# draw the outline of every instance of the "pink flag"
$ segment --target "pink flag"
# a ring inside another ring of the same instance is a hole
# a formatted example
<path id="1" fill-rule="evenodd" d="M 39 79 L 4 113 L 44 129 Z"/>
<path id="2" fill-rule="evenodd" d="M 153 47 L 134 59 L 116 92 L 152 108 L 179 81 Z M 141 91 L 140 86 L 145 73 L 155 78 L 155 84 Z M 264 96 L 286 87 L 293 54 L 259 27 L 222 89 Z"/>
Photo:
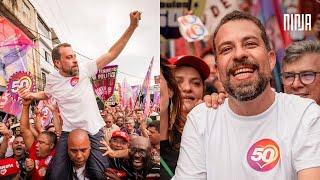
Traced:
<path id="1" fill-rule="evenodd" d="M 6 74 L 5 72 L 6 79 L 7 81 L 10 76 L 17 71 L 26 71 L 26 56 L 25 56 L 29 48 L 34 46 L 34 45 L 31 39 L 27 36 L 17 27 L 10 22 L 5 18 L 1 16 L 0 17 L 0 58 L 2 65 L 3 63 L 5 68 Z"/>
<path id="2" fill-rule="evenodd" d="M 142 107 L 144 110 L 144 114 L 147 116 L 149 114 L 150 108 L 150 88 L 151 74 L 153 63 L 154 58 L 153 56 L 151 61 L 146 75 L 142 86 L 142 94 L 144 95 L 144 99 Z"/>
<path id="3" fill-rule="evenodd" d="M 1 98 L 1 102 L 2 110 L 7 113 L 10 114 L 17 116 L 18 116 L 18 113 L 19 115 L 22 109 L 22 107 L 19 101 L 16 101 L 11 98 L 13 97 L 11 97 L 9 92 L 5 91 L 2 96 Z"/>
<path id="4" fill-rule="evenodd" d="M 122 107 L 130 107 L 128 108 L 132 109 L 132 103 L 133 105 L 132 101 L 133 95 L 131 86 L 127 83 L 126 79 L 124 79 L 122 83 L 121 99 L 121 103 Z"/>
<path id="5" fill-rule="evenodd" d="M 47 103 L 51 104 L 51 99 L 47 100 L 43 100 L 39 101 L 39 103 L 37 107 L 38 108 L 40 112 L 42 117 L 41 122 L 42 127 L 44 127 L 44 128 L 50 124 L 53 117 L 53 115 L 51 111 L 45 104 Z"/>

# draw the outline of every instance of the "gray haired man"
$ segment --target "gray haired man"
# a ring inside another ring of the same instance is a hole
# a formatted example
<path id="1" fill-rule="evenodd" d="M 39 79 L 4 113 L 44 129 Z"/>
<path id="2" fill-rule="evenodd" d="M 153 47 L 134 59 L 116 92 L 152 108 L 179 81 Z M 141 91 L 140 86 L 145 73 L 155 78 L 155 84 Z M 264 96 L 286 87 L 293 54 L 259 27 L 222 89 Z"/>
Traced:
<path id="1" fill-rule="evenodd" d="M 282 66 L 282 79 L 284 86 L 284 90 L 286 93 L 293 94 L 308 98 L 315 100 L 318 105 L 320 105 L 320 59 L 320 43 L 316 41 L 301 41 L 293 44 L 289 46 L 286 50 Z"/>

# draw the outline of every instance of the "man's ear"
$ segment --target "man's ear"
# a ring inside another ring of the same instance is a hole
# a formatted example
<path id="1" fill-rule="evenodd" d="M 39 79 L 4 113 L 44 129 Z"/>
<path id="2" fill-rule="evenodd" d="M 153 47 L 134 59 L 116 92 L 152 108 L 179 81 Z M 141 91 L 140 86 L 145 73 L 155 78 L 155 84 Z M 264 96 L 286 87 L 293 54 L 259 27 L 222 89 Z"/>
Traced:
<path id="1" fill-rule="evenodd" d="M 57 67 L 55 68 L 60 69 L 61 65 L 61 62 L 58 60 L 54 60 L 53 63 L 54 63 L 54 67 Z"/>
<path id="2" fill-rule="evenodd" d="M 276 63 L 276 55 L 274 51 L 272 50 L 268 52 L 268 57 L 269 65 L 271 72 L 274 68 Z"/>
<path id="3" fill-rule="evenodd" d="M 50 150 L 54 149 L 54 144 L 52 142 L 50 145 Z"/>

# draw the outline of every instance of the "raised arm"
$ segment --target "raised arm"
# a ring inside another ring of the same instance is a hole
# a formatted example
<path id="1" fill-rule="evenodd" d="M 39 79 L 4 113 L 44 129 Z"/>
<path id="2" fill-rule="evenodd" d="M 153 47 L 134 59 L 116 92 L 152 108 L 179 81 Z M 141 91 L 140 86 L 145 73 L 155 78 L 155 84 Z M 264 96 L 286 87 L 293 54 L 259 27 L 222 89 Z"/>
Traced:
<path id="1" fill-rule="evenodd" d="M 149 135 L 146 125 L 146 121 L 147 121 L 145 116 L 140 114 L 139 113 L 137 118 L 140 125 L 140 127 L 141 133 L 143 137 L 149 138 L 149 137 L 148 133 Z"/>
<path id="2" fill-rule="evenodd" d="M 9 131 L 5 124 L 4 123 L 0 123 L 0 133 L 3 134 L 3 140 L 0 146 L 0 156 L 1 160 L 3 158 L 5 158 L 5 156 L 8 146 L 8 142 L 10 138 Z"/>
<path id="3" fill-rule="evenodd" d="M 17 91 L 19 91 L 19 95 L 22 99 L 29 100 L 43 100 L 48 99 L 48 98 L 44 92 L 45 91 L 34 92 L 30 92 L 30 90 L 26 88 L 21 88 Z"/>
<path id="4" fill-rule="evenodd" d="M 56 102 L 50 102 L 52 103 L 45 102 L 45 105 L 49 108 L 53 115 L 53 119 L 52 122 L 55 128 L 55 132 L 58 137 L 60 137 L 62 129 L 62 121 L 61 117 L 59 113 L 58 106 Z"/>
<path id="5" fill-rule="evenodd" d="M 96 62 L 98 69 L 100 69 L 104 67 L 116 58 L 118 57 L 118 56 L 124 48 L 131 37 L 136 28 L 141 17 L 141 13 L 137 11 L 135 11 L 130 13 L 130 24 L 129 26 L 117 42 L 110 48 L 108 52 L 99 57 L 96 61 Z"/>
<path id="6" fill-rule="evenodd" d="M 99 149 L 104 150 L 105 150 L 105 153 L 103 153 L 103 156 L 107 156 L 113 158 L 124 158 L 128 159 L 129 157 L 129 149 L 116 150 L 112 150 L 107 142 L 103 139 L 99 142 L 105 146 L 99 147 Z"/>
<path id="7" fill-rule="evenodd" d="M 35 128 L 37 131 L 37 132 L 41 133 L 46 130 L 42 127 L 42 123 L 41 123 L 43 116 L 40 112 L 39 114 L 37 114 L 34 120 L 34 124 Z"/>
<path id="8" fill-rule="evenodd" d="M 29 108 L 32 100 L 24 99 L 22 101 L 23 106 L 22 107 L 22 112 L 20 122 L 20 130 L 26 146 L 28 150 L 30 148 L 35 140 L 35 139 L 30 129 L 29 116 Z M 21 89 L 19 90 L 18 91 L 18 92 L 20 96 L 23 90 Z"/>

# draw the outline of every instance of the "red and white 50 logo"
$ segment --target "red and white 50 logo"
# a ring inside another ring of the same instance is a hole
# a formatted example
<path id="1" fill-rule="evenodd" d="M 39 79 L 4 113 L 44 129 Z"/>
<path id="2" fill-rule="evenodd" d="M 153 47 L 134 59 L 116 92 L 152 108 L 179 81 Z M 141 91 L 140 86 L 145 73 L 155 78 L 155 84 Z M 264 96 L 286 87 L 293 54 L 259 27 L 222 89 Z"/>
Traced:
<path id="1" fill-rule="evenodd" d="M 278 162 L 280 157 L 280 153 L 279 146 L 273 140 L 269 139 L 263 139 L 259 141 L 252 145 L 247 154 L 247 161 L 250 167 L 256 170 L 257 171 L 263 172 L 268 171 L 274 168 Z"/>
<path id="2" fill-rule="evenodd" d="M 28 72 L 18 71 L 20 72 L 17 72 L 10 77 L 7 87 L 7 89 L 9 92 L 11 97 L 16 101 L 17 101 L 19 96 L 18 95 L 18 89 L 24 87 L 30 90 L 31 91 L 33 91 L 34 85 L 32 77 L 30 73 Z"/>

